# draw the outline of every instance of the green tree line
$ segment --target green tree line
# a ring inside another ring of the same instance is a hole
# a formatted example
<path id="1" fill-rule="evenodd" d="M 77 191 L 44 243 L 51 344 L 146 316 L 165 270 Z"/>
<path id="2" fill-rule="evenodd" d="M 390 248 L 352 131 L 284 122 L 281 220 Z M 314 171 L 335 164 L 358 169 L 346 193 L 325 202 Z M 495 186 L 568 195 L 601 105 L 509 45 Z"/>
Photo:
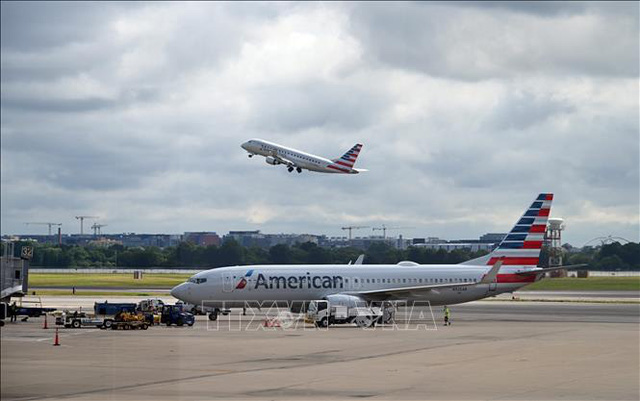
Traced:
<path id="1" fill-rule="evenodd" d="M 37 267 L 180 267 L 211 268 L 234 265 L 271 264 L 344 264 L 355 261 L 360 254 L 365 253 L 365 264 L 394 264 L 404 260 L 413 261 L 420 264 L 454 264 L 481 256 L 487 252 L 481 251 L 475 252 L 465 249 L 450 252 L 414 247 L 401 250 L 381 242 L 372 244 L 366 251 L 350 247 L 342 248 L 325 248 L 309 242 L 292 246 L 284 245 L 277 245 L 267 249 L 255 247 L 244 247 L 231 239 L 219 246 L 198 246 L 189 242 L 181 242 L 177 246 L 164 248 L 152 247 L 125 247 L 121 245 L 113 245 L 109 247 L 86 247 L 74 245 L 57 245 L 20 242 L 14 248 L 17 256 L 22 245 L 29 245 L 35 247 L 30 266 Z M 588 248 L 576 253 L 566 253 L 564 260 L 565 264 L 587 263 L 591 270 L 640 270 L 640 244 L 636 243 L 621 244 L 613 243 L 596 248 Z"/>

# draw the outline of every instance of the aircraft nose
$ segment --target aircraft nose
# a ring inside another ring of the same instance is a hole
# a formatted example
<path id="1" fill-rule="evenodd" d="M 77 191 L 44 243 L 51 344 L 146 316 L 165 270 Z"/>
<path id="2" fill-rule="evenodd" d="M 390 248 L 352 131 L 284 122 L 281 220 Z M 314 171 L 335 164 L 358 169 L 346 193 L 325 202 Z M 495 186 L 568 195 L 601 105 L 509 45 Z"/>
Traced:
<path id="1" fill-rule="evenodd" d="M 246 143 L 242 143 L 241 146 L 243 149 L 248 150 L 249 144 L 249 142 L 244 142 Z"/>
<path id="2" fill-rule="evenodd" d="M 187 284 L 185 283 L 181 283 L 173 288 L 170 292 L 172 296 L 176 298 L 184 301 L 184 297 L 186 293 L 186 288 Z"/>

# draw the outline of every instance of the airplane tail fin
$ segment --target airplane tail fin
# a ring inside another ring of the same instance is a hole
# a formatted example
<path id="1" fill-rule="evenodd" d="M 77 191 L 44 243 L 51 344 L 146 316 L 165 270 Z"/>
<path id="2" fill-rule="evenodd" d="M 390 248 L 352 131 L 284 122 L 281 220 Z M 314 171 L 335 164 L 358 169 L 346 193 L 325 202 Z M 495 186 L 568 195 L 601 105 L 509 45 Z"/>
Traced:
<path id="1" fill-rule="evenodd" d="M 361 149 L 363 145 L 361 144 L 356 144 L 348 151 L 344 155 L 339 158 L 332 160 L 334 164 L 337 167 L 341 169 L 347 169 L 352 170 Z"/>
<path id="2" fill-rule="evenodd" d="M 541 193 L 517 222 L 510 232 L 492 252 L 482 257 L 463 262 L 462 264 L 483 265 L 494 265 L 498 260 L 502 260 L 504 266 L 529 269 L 537 267 L 544 238 L 553 198 L 553 194 L 547 193 Z"/>

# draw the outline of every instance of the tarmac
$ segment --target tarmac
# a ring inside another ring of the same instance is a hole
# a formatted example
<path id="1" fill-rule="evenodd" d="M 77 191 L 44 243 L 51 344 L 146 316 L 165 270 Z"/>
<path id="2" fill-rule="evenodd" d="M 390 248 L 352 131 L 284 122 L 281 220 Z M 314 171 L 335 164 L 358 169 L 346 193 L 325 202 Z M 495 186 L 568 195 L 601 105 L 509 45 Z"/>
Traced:
<path id="1" fill-rule="evenodd" d="M 42 330 L 43 318 L 8 324 L 1 329 L 1 400 L 69 399 L 80 400 L 108 400 L 295 399 L 331 399 L 534 400 L 636 400 L 640 398 L 639 369 L 640 304 L 479 301 L 451 307 L 453 324 L 444 328 L 440 308 L 434 308 L 435 326 L 429 311 L 407 324 L 380 326 L 370 330 L 344 325 L 322 330 L 297 321 L 290 327 L 263 327 L 264 311 L 242 317 L 238 310 L 214 323 L 200 315 L 194 327 L 157 326 L 145 331 L 119 331 L 92 329 L 59 329 L 60 347 L 53 346 L 55 329 Z M 93 304 L 94 299 L 77 301 Z"/>

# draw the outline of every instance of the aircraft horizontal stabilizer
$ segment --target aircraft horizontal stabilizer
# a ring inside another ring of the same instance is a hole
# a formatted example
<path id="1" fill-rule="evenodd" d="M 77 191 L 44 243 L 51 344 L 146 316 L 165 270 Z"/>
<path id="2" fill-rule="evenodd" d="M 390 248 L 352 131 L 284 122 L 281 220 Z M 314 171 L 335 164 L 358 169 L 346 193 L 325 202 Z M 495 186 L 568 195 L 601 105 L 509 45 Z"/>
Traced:
<path id="1" fill-rule="evenodd" d="M 562 266 L 547 268 L 542 268 L 531 270 L 516 273 L 516 274 L 521 275 L 533 275 L 561 270 L 568 269 L 574 269 L 582 267 L 589 266 L 586 264 L 578 264 L 574 265 L 570 265 Z"/>

